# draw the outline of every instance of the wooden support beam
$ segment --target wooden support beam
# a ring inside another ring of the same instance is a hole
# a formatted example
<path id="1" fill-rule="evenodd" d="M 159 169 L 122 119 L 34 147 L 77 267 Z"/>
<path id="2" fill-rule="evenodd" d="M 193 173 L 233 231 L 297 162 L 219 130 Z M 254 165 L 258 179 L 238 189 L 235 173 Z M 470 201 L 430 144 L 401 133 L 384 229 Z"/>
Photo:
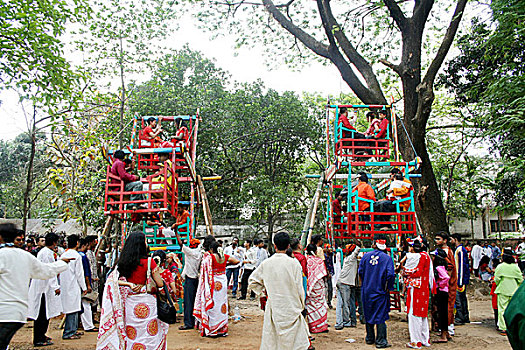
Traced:
<path id="1" fill-rule="evenodd" d="M 325 179 L 325 172 L 323 172 L 320 177 L 318 183 L 317 188 L 311 203 L 305 220 L 301 237 L 301 244 L 305 247 L 310 242 L 313 229 L 315 222 L 316 214 L 320 198 L 323 190 Z"/>
<path id="2" fill-rule="evenodd" d="M 103 242 L 105 242 L 106 238 L 111 231 L 113 224 L 114 219 L 113 215 L 109 215 L 111 216 L 108 216 L 102 232 L 99 237 L 99 241 L 95 250 L 95 257 L 97 257 L 102 246 Z"/>
<path id="3" fill-rule="evenodd" d="M 199 191 L 201 198 L 201 204 L 202 204 L 205 221 L 208 236 L 209 235 L 213 235 L 213 228 L 211 212 L 207 198 L 205 189 L 200 174 L 197 178 L 197 183 Z"/>

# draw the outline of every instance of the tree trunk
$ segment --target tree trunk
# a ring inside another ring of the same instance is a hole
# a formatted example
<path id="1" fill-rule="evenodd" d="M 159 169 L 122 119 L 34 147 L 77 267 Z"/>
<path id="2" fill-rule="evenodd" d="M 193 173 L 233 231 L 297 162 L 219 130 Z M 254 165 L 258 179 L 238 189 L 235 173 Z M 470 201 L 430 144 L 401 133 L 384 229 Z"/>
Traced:
<path id="1" fill-rule="evenodd" d="M 119 124 L 120 128 L 119 133 L 119 148 L 122 149 L 124 145 L 123 134 L 122 130 L 124 127 L 124 123 L 125 101 L 126 93 L 124 75 L 123 49 L 122 37 L 121 36 L 119 41 L 120 49 L 120 61 L 119 63 L 120 67 L 121 89 L 121 93 L 119 113 Z"/>
<path id="2" fill-rule="evenodd" d="M 420 172 L 422 177 L 414 181 L 416 212 L 423 231 L 422 235 L 431 236 L 440 231 L 449 231 L 442 199 L 426 146 L 426 124 L 431 112 L 431 108 L 434 98 L 432 87 L 423 88 L 421 81 L 421 42 L 422 32 L 410 26 L 403 36 L 402 62 L 399 69 L 403 87 L 404 109 L 403 121 L 398 121 L 398 138 L 400 145 L 400 151 L 405 161 L 413 160 L 417 154 L 421 160 Z M 405 126 L 407 133 L 401 124 Z"/>
<path id="3" fill-rule="evenodd" d="M 30 218 L 31 203 L 30 196 L 32 189 L 34 160 L 36 152 L 36 144 L 35 125 L 33 122 L 30 132 L 31 150 L 27 168 L 26 179 L 26 186 L 24 190 L 23 201 L 24 199 L 23 208 L 23 217 L 22 230 L 26 232 L 27 224 L 27 219 Z"/>
<path id="4" fill-rule="evenodd" d="M 269 209 L 268 212 L 267 220 L 268 230 L 267 234 L 268 240 L 268 251 L 272 254 L 274 250 L 273 247 L 273 234 L 275 221 L 274 219 L 274 215 Z"/>

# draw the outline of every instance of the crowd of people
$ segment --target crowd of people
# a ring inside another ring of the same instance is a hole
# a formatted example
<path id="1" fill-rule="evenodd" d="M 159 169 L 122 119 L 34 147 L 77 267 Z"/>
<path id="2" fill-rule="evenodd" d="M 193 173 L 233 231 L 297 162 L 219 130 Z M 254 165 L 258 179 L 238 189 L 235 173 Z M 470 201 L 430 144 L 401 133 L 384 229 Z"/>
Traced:
<path id="1" fill-rule="evenodd" d="M 166 293 L 183 300 L 184 316 L 180 331 L 198 331 L 202 337 L 227 337 L 230 312 L 228 288 L 231 284 L 231 295 L 241 300 L 258 296 L 265 313 L 260 349 L 314 349 L 315 334 L 329 332 L 328 311 L 332 307 L 332 298 L 336 298 L 335 331 L 364 324 L 365 343 L 381 348 L 389 348 L 386 322 L 389 318 L 391 294 L 396 284 L 396 272 L 400 277 L 400 292 L 405 302 L 410 337 L 406 347 L 417 349 L 436 343 L 447 343 L 455 334 L 455 327 L 470 322 L 467 298 L 467 287 L 470 283 L 473 264 L 475 249 L 466 247 L 460 235 L 436 234 L 434 238 L 435 250 L 429 252 L 429 242 L 421 237 L 406 240 L 406 249 L 393 250 L 387 247 L 387 235 L 379 234 L 374 235 L 371 248 L 365 249 L 363 242 L 356 240 L 342 247 L 326 245 L 322 236 L 314 234 L 305 250 L 298 239 L 291 239 L 287 233 L 278 233 L 273 238 L 274 254 L 270 256 L 263 240 L 246 240 L 242 247 L 235 237 L 229 246 L 212 236 L 207 236 L 201 241 L 192 238 L 186 246 L 176 230 L 175 235 L 184 255 L 184 266 L 175 255 L 159 251 L 150 252 L 144 232 L 131 232 L 118 256 L 108 252 L 107 258 L 115 264 L 101 275 L 95 257 L 96 237 L 66 236 L 67 248 L 62 252 L 58 249 L 60 237 L 52 232 L 28 245 L 23 232 L 11 224 L 1 224 L 0 232 L 0 350 L 6 349 L 13 335 L 29 320 L 34 320 L 34 346 L 52 345 L 52 341 L 46 334 L 50 319 L 64 313 L 62 339 L 81 339 L 80 324 L 85 332 L 98 332 L 97 349 L 166 349 L 169 324 L 160 320 L 157 311 L 159 296 Z M 514 255 L 523 249 L 524 243 L 515 251 L 507 247 L 496 254 L 493 245 L 490 254 L 492 264 L 497 328 L 519 343 L 524 336 L 515 330 L 521 327 L 522 306 L 510 309 L 517 298 L 525 298 L 523 287 L 518 289 L 523 279 Z M 104 276 L 103 295 L 97 295 L 100 276 Z M 99 328 L 95 327 L 94 311 L 101 310 Z M 431 341 L 431 330 L 438 332 L 439 336 Z"/>

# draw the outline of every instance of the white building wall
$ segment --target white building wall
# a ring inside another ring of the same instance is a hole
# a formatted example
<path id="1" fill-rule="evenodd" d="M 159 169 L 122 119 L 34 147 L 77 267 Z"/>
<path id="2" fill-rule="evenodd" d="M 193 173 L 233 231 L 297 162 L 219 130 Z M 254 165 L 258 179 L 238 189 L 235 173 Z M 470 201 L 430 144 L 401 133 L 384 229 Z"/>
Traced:
<path id="1" fill-rule="evenodd" d="M 453 218 L 451 223 L 449 226 L 449 230 L 452 234 L 456 233 L 460 234 L 465 237 L 468 237 L 472 239 L 483 239 L 483 219 L 479 216 L 471 221 L 470 219 L 460 218 Z M 474 231 L 471 230 L 473 226 Z"/>

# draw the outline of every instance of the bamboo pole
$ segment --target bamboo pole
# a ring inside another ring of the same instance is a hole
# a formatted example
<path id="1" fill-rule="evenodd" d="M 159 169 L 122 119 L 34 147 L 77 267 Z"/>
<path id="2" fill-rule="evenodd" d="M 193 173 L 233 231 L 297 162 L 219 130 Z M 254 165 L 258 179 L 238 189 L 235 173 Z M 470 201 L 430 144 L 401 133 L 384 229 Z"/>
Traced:
<path id="1" fill-rule="evenodd" d="M 310 242 L 314 224 L 315 224 L 316 212 L 323 188 L 325 177 L 325 173 L 323 172 L 320 177 L 318 183 L 317 188 L 309 208 L 304 224 L 301 239 L 301 243 L 304 247 L 305 245 Z"/>
<path id="2" fill-rule="evenodd" d="M 99 241 L 95 250 L 95 256 L 98 256 L 102 243 L 106 238 L 106 237 L 111 230 L 113 223 L 114 218 L 111 214 L 107 219 L 102 232 L 100 236 L 99 237 Z"/>
<path id="3" fill-rule="evenodd" d="M 207 198 L 205 189 L 200 174 L 197 178 L 197 182 L 201 198 L 201 202 L 203 207 L 203 210 L 205 221 L 208 236 L 209 235 L 213 235 L 213 229 L 211 212 Z"/>

